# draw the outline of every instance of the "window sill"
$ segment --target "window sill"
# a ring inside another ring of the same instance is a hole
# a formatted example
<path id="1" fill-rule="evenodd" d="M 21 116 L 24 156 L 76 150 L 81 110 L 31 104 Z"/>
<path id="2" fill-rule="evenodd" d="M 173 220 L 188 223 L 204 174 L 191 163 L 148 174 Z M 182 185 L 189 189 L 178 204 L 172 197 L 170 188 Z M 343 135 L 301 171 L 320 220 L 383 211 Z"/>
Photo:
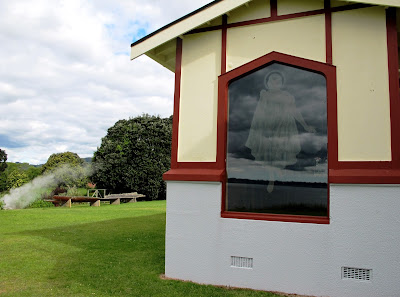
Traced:
<path id="1" fill-rule="evenodd" d="M 225 170 L 219 169 L 209 169 L 195 168 L 191 169 L 183 168 L 179 168 L 177 169 L 172 169 L 167 172 L 163 174 L 163 180 L 168 181 L 198 181 L 223 182 L 225 179 Z"/>
<path id="2" fill-rule="evenodd" d="M 255 213 L 235 212 L 227 211 L 221 212 L 221 217 L 224 218 L 238 219 L 259 220 L 271 221 L 290 222 L 304 223 L 323 224 L 329 224 L 329 217 L 310 216 L 292 215 L 275 214 Z"/>
<path id="3" fill-rule="evenodd" d="M 329 169 L 329 183 L 348 184 L 400 184 L 400 170 L 390 169 Z"/>

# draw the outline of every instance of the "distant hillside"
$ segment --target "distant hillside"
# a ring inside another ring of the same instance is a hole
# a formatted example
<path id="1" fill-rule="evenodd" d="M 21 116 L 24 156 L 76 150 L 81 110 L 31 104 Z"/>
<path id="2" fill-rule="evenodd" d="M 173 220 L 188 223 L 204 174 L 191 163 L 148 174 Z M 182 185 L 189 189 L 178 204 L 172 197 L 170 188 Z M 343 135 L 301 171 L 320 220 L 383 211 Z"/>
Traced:
<path id="1" fill-rule="evenodd" d="M 81 158 L 88 163 L 91 163 L 92 161 L 92 157 L 89 157 L 85 158 Z"/>
<path id="2" fill-rule="evenodd" d="M 5 162 L 9 165 L 11 164 L 15 164 L 16 165 L 11 165 L 12 168 L 19 168 L 19 169 L 24 171 L 25 170 L 29 169 L 29 167 L 35 167 L 37 168 L 42 166 L 44 164 L 36 165 L 35 165 L 27 163 L 15 162 L 16 163 L 12 162 Z"/>
<path id="3" fill-rule="evenodd" d="M 23 169 L 21 170 L 26 170 L 31 166 L 32 166 L 37 168 L 42 166 L 45 164 L 38 164 L 38 165 L 26 163 L 18 162 L 7 162 L 5 163 L 12 164 L 16 164 L 18 168 Z M 90 163 L 92 162 L 92 157 L 85 157 L 87 158 L 82 158 L 85 162 Z"/>

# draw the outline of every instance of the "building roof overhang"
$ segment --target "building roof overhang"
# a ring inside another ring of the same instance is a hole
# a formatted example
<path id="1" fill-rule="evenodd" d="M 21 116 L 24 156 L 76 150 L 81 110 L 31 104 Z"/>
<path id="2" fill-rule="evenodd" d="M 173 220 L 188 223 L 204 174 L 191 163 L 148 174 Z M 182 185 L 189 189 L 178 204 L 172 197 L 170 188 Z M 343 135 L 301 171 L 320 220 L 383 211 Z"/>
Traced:
<path id="1" fill-rule="evenodd" d="M 184 34 L 205 24 L 209 23 L 213 20 L 243 5 L 248 5 L 246 4 L 252 0 L 216 0 L 194 11 L 159 29 L 137 41 L 131 44 L 131 58 L 132 60 L 144 54 L 145 54 L 170 70 L 174 72 L 175 70 L 175 59 L 176 43 L 175 41 L 177 37 L 183 37 Z M 400 7 L 400 0 L 353 0 L 344 2 L 360 3 L 392 7 Z"/>

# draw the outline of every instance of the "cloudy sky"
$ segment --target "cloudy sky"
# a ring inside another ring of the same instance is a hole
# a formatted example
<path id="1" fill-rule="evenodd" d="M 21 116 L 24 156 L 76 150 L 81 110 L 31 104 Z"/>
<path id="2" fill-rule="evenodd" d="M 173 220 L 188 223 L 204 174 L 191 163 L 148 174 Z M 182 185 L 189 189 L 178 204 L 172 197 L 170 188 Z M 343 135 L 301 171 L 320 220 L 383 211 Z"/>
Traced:
<path id="1" fill-rule="evenodd" d="M 173 97 L 173 73 L 148 58 L 143 56 L 133 61 L 129 60 L 130 44 L 147 34 L 212 1 L 209 0 L 113 0 L 34 0 L 0 0 L 0 148 L 5 149 L 10 162 L 28 162 L 32 164 L 43 164 L 52 153 L 68 151 L 76 152 L 82 157 L 91 157 L 109 128 L 119 119 L 125 119 L 146 113 L 166 117 L 172 115 Z"/>

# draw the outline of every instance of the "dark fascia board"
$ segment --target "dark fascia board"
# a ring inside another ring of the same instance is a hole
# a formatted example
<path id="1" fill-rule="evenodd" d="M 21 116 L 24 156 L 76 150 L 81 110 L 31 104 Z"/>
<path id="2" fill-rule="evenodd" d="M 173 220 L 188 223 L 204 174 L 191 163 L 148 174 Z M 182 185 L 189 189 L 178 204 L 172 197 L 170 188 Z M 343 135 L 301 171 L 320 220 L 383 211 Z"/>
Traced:
<path id="1" fill-rule="evenodd" d="M 202 11 L 224 0 L 216 0 L 212 2 L 211 2 L 196 10 L 172 22 L 149 34 L 131 44 L 131 48 L 132 47 L 142 42 L 151 37 L 168 28 Z"/>

